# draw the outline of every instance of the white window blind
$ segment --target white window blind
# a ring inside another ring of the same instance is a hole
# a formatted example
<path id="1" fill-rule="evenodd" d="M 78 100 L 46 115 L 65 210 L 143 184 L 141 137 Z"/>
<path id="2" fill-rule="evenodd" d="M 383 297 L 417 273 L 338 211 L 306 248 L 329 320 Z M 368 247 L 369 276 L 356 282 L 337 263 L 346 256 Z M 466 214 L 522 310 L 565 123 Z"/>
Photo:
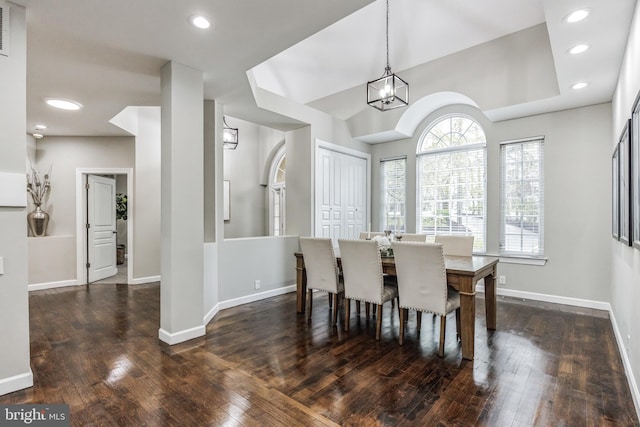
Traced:
<path id="1" fill-rule="evenodd" d="M 501 222 L 500 253 L 504 255 L 527 256 L 538 257 L 544 254 L 544 136 L 523 140 L 506 142 L 501 144 Z"/>
<path id="2" fill-rule="evenodd" d="M 406 157 L 401 158 L 385 159 L 381 160 L 381 184 L 382 217 L 381 230 L 391 230 L 401 232 L 406 232 L 405 200 L 406 190 Z"/>
<path id="3" fill-rule="evenodd" d="M 421 141 L 418 152 L 417 171 L 417 232 L 430 235 L 441 234 L 474 235 L 474 252 L 486 252 L 486 140 L 482 128 L 472 119 L 462 116 L 449 116 L 439 121 L 428 130 Z"/>

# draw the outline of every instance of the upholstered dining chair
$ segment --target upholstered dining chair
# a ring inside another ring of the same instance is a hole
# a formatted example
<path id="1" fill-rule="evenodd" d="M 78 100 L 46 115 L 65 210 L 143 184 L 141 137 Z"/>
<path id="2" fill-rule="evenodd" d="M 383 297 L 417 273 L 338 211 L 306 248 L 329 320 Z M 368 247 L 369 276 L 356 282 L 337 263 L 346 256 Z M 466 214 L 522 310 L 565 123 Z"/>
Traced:
<path id="1" fill-rule="evenodd" d="M 441 243 L 443 246 L 443 252 L 445 256 L 472 256 L 474 240 L 474 235 L 436 235 L 434 241 L 436 243 Z"/>
<path id="2" fill-rule="evenodd" d="M 350 300 L 360 301 L 377 305 L 376 324 L 376 340 L 380 340 L 382 320 L 382 307 L 385 302 L 392 300 L 398 296 L 398 287 L 394 284 L 386 283 L 383 274 L 380 251 L 376 242 L 369 240 L 343 240 L 338 240 L 341 257 L 345 294 L 345 301 L 344 305 L 345 315 L 344 330 L 349 331 L 350 307 Z"/>
<path id="3" fill-rule="evenodd" d="M 372 238 L 376 236 L 383 236 L 386 234 L 383 232 L 370 232 L 364 231 L 366 232 L 360 232 L 359 235 L 359 239 L 367 239 Z"/>
<path id="4" fill-rule="evenodd" d="M 326 238 L 300 237 L 300 244 L 304 259 L 306 273 L 307 277 L 308 299 L 307 310 L 309 322 L 312 314 L 313 289 L 328 292 L 333 299 L 332 310 L 332 325 L 337 325 L 338 303 L 338 296 L 344 292 L 344 286 L 340 276 L 336 258 L 331 239 Z"/>
<path id="5" fill-rule="evenodd" d="M 401 317 L 399 339 L 400 346 L 404 344 L 405 309 L 412 309 L 417 311 L 417 321 L 416 330 L 420 332 L 421 315 L 422 311 L 433 313 L 440 316 L 440 334 L 438 355 L 443 358 L 447 314 L 455 310 L 457 319 L 460 319 L 460 300 L 458 292 L 448 289 L 443 251 L 443 246 L 439 244 L 404 242 L 395 242 L 393 245 L 397 277 L 400 311 Z M 456 325 L 459 335 L 460 322 L 456 321 Z"/>

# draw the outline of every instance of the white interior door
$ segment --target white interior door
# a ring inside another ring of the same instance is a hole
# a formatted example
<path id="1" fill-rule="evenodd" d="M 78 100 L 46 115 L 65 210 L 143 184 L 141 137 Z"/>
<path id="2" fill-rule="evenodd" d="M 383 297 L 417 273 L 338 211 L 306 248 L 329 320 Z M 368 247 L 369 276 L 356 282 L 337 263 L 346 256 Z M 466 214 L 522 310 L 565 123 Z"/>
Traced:
<path id="1" fill-rule="evenodd" d="M 342 153 L 327 149 L 319 148 L 316 153 L 316 179 L 315 183 L 316 197 L 316 237 L 331 237 L 335 244 L 339 238 L 357 238 L 360 232 L 365 230 L 365 223 L 367 215 L 367 159 L 358 156 Z"/>
<path id="2" fill-rule="evenodd" d="M 87 220 L 88 282 L 94 282 L 117 274 L 116 259 L 116 226 L 115 203 L 115 179 L 94 175 L 88 175 L 87 200 Z"/>

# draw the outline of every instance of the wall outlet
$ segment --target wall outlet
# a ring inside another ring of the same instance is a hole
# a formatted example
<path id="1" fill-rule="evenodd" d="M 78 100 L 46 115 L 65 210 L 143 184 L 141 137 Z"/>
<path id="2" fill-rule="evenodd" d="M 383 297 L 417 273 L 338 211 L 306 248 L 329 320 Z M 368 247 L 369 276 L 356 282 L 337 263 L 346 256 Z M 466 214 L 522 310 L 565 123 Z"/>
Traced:
<path id="1" fill-rule="evenodd" d="M 261 289 L 260 288 L 260 280 L 255 280 L 254 282 L 254 286 L 255 290 Z"/>
<path id="2" fill-rule="evenodd" d="M 501 274 L 498 278 L 498 283 L 502 285 L 506 284 L 506 276 L 502 275 Z"/>

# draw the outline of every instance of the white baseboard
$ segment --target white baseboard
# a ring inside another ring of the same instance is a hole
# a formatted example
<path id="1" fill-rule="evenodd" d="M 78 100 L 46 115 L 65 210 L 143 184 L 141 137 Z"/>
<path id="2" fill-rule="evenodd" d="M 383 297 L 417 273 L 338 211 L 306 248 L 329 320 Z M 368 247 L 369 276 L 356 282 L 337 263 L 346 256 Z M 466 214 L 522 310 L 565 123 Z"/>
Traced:
<path id="1" fill-rule="evenodd" d="M 630 361 L 624 345 L 624 340 L 619 330 L 615 316 L 610 306 L 609 313 L 620 355 L 622 359 L 625 372 L 635 406 L 637 416 L 640 420 L 640 392 L 634 376 Z"/>
<path id="2" fill-rule="evenodd" d="M 156 275 L 158 276 L 153 276 L 138 278 L 133 278 L 130 284 L 133 285 L 145 284 L 149 283 L 158 282 L 161 280 L 161 275 Z"/>
<path id="3" fill-rule="evenodd" d="M 220 310 L 219 305 L 219 303 L 218 303 L 204 316 L 203 323 L 206 325 L 211 321 Z"/>
<path id="4" fill-rule="evenodd" d="M 497 287 L 496 291 L 497 295 L 525 299 L 574 306 L 602 310 L 611 312 L 609 303 L 605 302 L 575 298 L 544 294 L 529 292 Z M 484 285 L 477 285 L 475 289 L 479 292 L 484 292 Z"/>
<path id="5" fill-rule="evenodd" d="M 79 284 L 75 278 L 70 280 L 61 281 L 53 282 L 48 282 L 36 284 L 28 284 L 28 291 L 32 291 L 50 289 L 71 286 L 76 286 Z"/>
<path id="6" fill-rule="evenodd" d="M 30 368 L 28 372 L 0 380 L 0 395 L 11 393 L 16 391 L 31 387 L 33 386 L 33 374 Z"/>
<path id="7" fill-rule="evenodd" d="M 196 338 L 206 335 L 206 329 L 204 325 L 202 325 L 193 328 L 173 333 L 169 333 L 169 332 L 161 328 L 159 330 L 159 339 L 164 342 L 170 345 L 174 345 Z"/>

